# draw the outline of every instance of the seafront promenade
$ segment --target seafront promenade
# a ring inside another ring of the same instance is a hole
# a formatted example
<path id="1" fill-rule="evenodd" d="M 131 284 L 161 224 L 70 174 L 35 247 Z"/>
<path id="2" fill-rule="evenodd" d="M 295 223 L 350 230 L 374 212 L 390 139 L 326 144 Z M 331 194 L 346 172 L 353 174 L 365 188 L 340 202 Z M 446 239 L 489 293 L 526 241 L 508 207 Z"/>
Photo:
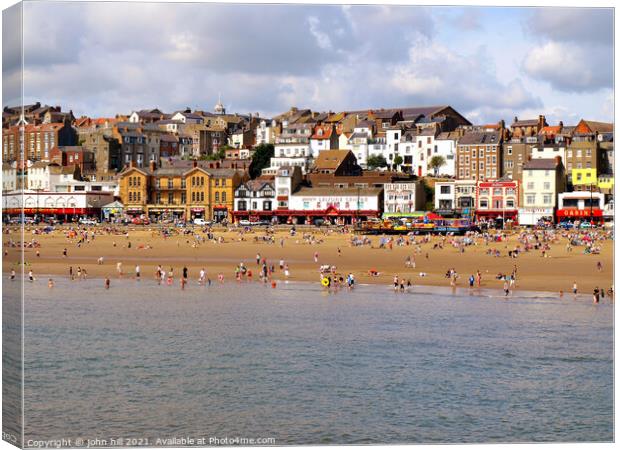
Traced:
<path id="1" fill-rule="evenodd" d="M 99 225 L 84 227 L 57 226 L 52 231 L 44 232 L 45 226 L 25 226 L 25 275 L 31 270 L 36 278 L 47 273 L 57 278 L 70 278 L 70 270 L 75 279 L 86 277 L 118 279 L 121 271 L 123 278 L 134 278 L 137 265 L 142 282 L 154 282 L 158 265 L 167 273 L 172 267 L 175 277 L 175 287 L 184 267 L 188 270 L 188 284 L 197 282 L 201 269 L 214 283 L 220 275 L 226 283 L 235 282 L 235 268 L 242 263 L 253 275 L 249 280 L 258 281 L 263 259 L 271 270 L 269 279 L 320 282 L 320 268 L 330 266 L 335 273 L 342 275 L 353 274 L 357 283 L 367 283 L 391 285 L 395 276 L 409 280 L 414 285 L 451 286 L 451 279 L 445 275 L 452 269 L 457 273 L 456 286 L 461 288 L 469 286 L 469 277 L 480 272 L 480 288 L 502 289 L 503 282 L 498 276 L 516 274 L 514 290 L 543 291 L 571 293 L 575 282 L 580 293 L 591 293 L 595 287 L 608 290 L 613 286 L 613 242 L 611 230 L 492 230 L 486 233 L 467 236 L 391 236 L 361 235 L 339 228 L 297 228 L 293 234 L 289 227 L 270 231 L 265 227 L 249 229 L 216 227 L 212 229 L 197 227 L 186 228 L 149 226 L 131 227 L 109 227 Z M 20 228 L 8 226 L 3 235 L 3 271 L 19 270 Z M 283 268 L 288 268 L 288 278 Z"/>

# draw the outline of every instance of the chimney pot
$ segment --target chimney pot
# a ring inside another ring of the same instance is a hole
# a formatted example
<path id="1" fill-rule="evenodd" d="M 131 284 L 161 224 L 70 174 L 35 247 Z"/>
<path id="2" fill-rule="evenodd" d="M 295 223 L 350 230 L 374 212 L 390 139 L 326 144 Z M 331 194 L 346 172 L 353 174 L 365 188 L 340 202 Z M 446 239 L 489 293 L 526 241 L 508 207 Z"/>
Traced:
<path id="1" fill-rule="evenodd" d="M 196 168 L 198 164 L 197 160 L 194 159 L 193 162 L 193 167 Z"/>

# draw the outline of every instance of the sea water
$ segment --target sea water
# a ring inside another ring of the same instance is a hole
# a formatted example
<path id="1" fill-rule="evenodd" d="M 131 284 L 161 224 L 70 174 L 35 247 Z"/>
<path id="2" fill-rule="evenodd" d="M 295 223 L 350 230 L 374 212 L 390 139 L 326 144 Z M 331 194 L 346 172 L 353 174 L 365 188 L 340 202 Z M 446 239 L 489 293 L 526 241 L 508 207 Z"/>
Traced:
<path id="1" fill-rule="evenodd" d="M 506 300 L 501 293 L 457 291 L 417 286 L 407 293 L 395 293 L 387 286 L 357 286 L 353 291 L 327 292 L 317 283 L 278 284 L 275 289 L 257 282 L 201 285 L 192 280 L 183 292 L 178 285 L 159 287 L 154 280 L 113 280 L 107 291 L 102 280 L 70 281 L 58 278 L 52 290 L 44 279 L 26 285 L 24 349 L 24 408 L 25 444 L 65 438 L 73 445 L 126 443 L 153 445 L 183 443 L 208 445 L 212 438 L 275 439 L 275 444 L 308 444 L 611 441 L 613 437 L 613 304 L 593 305 L 589 297 L 514 294 Z"/>

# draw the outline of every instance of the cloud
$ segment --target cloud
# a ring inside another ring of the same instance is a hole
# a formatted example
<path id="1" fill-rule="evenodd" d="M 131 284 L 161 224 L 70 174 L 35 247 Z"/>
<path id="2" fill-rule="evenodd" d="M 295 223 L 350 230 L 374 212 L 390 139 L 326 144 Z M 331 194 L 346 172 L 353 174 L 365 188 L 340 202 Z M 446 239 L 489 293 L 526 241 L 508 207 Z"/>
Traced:
<path id="1" fill-rule="evenodd" d="M 441 8 L 374 5 L 342 6 L 295 4 L 131 3 L 25 2 L 24 9 L 26 66 L 24 73 L 26 100 L 61 105 L 77 114 L 108 115 L 157 106 L 168 112 L 185 107 L 212 110 L 220 92 L 228 111 L 278 114 L 291 106 L 308 107 L 319 111 L 441 104 L 449 104 L 474 121 L 490 122 L 543 108 L 549 89 L 536 79 L 551 83 L 555 88 L 583 93 L 578 97 L 587 103 L 589 88 L 603 92 L 610 87 L 611 60 L 606 62 L 605 32 L 598 30 L 586 46 L 573 41 L 563 31 L 563 26 L 573 26 L 575 13 L 550 16 L 546 10 L 534 10 L 525 28 L 519 27 L 522 10 L 501 10 L 502 25 L 516 35 L 526 28 L 525 40 L 516 44 L 510 39 L 487 39 L 497 25 L 498 12 L 485 8 Z M 5 71 L 3 75 L 5 90 L 17 80 Z M 551 104 L 562 106 L 564 99 L 556 97 Z M 5 62 L 16 59 L 5 52 Z"/>
<path id="2" fill-rule="evenodd" d="M 3 27 L 2 28 L 2 93 L 4 104 L 16 105 L 20 104 L 22 87 L 21 81 L 22 51 L 22 35 L 21 28 L 22 6 L 20 3 L 4 10 L 2 14 Z"/>
<path id="3" fill-rule="evenodd" d="M 585 47 L 572 44 L 551 41 L 538 48 L 534 48 L 525 59 L 523 63 L 524 71 L 531 77 L 548 82 L 557 90 L 568 92 L 575 92 L 594 91 L 613 86 L 613 70 L 611 63 L 613 56 L 610 48 L 596 46 L 590 47 Z"/>
<path id="4" fill-rule="evenodd" d="M 525 32 L 535 38 L 539 43 L 523 58 L 522 67 L 525 73 L 535 79 L 548 82 L 554 89 L 565 92 L 592 92 L 613 86 L 613 9 L 607 8 L 537 8 L 526 20 L 524 24 Z"/>
<path id="5" fill-rule="evenodd" d="M 579 43 L 597 43 L 611 46 L 613 42 L 613 8 L 567 8 L 543 7 L 534 9 L 532 13 L 526 20 L 525 25 L 526 31 L 533 36 L 545 38 L 556 41 Z"/>

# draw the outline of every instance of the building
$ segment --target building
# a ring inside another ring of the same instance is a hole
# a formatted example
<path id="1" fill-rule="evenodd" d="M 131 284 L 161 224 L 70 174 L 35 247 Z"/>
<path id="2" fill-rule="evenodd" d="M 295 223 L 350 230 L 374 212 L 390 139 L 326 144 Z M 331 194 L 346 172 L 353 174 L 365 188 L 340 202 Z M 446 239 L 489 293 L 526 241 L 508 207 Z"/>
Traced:
<path id="1" fill-rule="evenodd" d="M 475 207 L 477 182 L 473 180 L 457 180 L 454 181 L 454 196 L 456 208 L 455 209 L 455 214 L 467 217 L 470 217 L 474 215 Z"/>
<path id="2" fill-rule="evenodd" d="M 329 188 L 300 187 L 290 198 L 288 211 L 278 211 L 278 213 L 287 216 L 287 222 L 306 224 L 316 223 L 317 219 L 334 224 L 348 224 L 374 217 L 379 217 L 382 211 L 383 201 L 383 188 L 348 188 L 336 190 Z"/>
<path id="3" fill-rule="evenodd" d="M 518 216 L 519 198 L 520 194 L 519 189 L 519 181 L 507 177 L 492 181 L 477 181 L 475 216 L 477 220 L 481 220 L 492 221 L 501 219 L 504 224 L 508 221 L 515 222 L 518 220 Z"/>
<path id="4" fill-rule="evenodd" d="M 55 191 L 28 190 L 24 191 L 19 190 L 3 194 L 3 214 L 16 215 L 24 214 L 29 216 L 36 215 L 42 215 L 62 217 L 66 220 L 80 216 L 89 216 L 100 217 L 102 206 L 114 201 L 114 193 L 108 190 L 97 190 L 86 184 L 75 186 L 82 189 Z"/>
<path id="5" fill-rule="evenodd" d="M 276 203 L 275 186 L 273 181 L 269 180 L 256 179 L 254 180 L 249 180 L 242 184 L 235 190 L 234 213 L 235 221 L 244 219 L 254 221 L 268 219 L 272 218 Z"/>
<path id="6" fill-rule="evenodd" d="M 460 137 L 460 133 L 456 131 L 452 132 L 443 132 L 436 136 L 434 146 L 433 157 L 438 156 L 442 158 L 444 163 L 438 167 L 431 167 L 434 176 L 456 177 L 456 162 L 457 142 Z"/>
<path id="7" fill-rule="evenodd" d="M 589 221 L 602 222 L 604 217 L 605 209 L 605 197 L 604 193 L 594 192 L 574 191 L 576 192 L 563 192 L 558 195 L 558 208 L 556 212 L 557 221 L 591 220 Z"/>
<path id="8" fill-rule="evenodd" d="M 68 121 L 63 123 L 51 123 L 36 125 L 24 125 L 23 139 L 25 159 L 33 161 L 49 161 L 49 153 L 51 149 L 57 146 L 74 146 L 78 144 L 77 133 Z M 16 125 L 2 130 L 3 140 L 3 162 L 11 162 L 20 160 L 20 126 Z"/>
<path id="9" fill-rule="evenodd" d="M 501 137 L 500 132 L 470 132 L 461 137 L 458 141 L 457 146 L 457 165 L 458 169 L 457 178 L 478 181 L 494 180 L 500 177 L 502 164 L 501 143 Z"/>
<path id="10" fill-rule="evenodd" d="M 280 135 L 276 140 L 274 156 L 271 160 L 271 168 L 276 169 L 280 167 L 299 166 L 304 174 L 308 171 L 312 161 L 312 154 L 310 144 L 310 138 L 313 133 L 313 125 L 305 123 L 297 124 L 291 124 L 284 122 L 282 127 L 282 131 Z"/>
<path id="11" fill-rule="evenodd" d="M 8 191 L 12 191 L 17 189 L 17 172 L 16 168 L 12 165 L 8 163 L 2 163 L 2 189 L 3 193 Z"/>
<path id="12" fill-rule="evenodd" d="M 121 146 L 119 141 L 113 137 L 111 128 L 92 128 L 79 130 L 79 137 L 82 148 L 93 153 L 94 157 L 96 171 L 102 173 L 117 172 L 122 168 L 121 157 Z"/>
<path id="13" fill-rule="evenodd" d="M 346 150 L 324 150 L 318 154 L 311 170 L 311 174 L 318 174 L 338 176 L 355 176 L 360 175 L 362 171 L 358 164 L 353 152 Z"/>
<path id="14" fill-rule="evenodd" d="M 506 176 L 518 181 L 522 181 L 523 164 L 532 158 L 533 148 L 540 146 L 540 141 L 538 136 L 529 136 L 525 137 L 513 137 L 504 143 L 502 156 L 503 162 L 503 167 L 502 176 Z"/>
<path id="15" fill-rule="evenodd" d="M 445 217 L 454 216 L 456 208 L 455 185 L 455 181 L 436 181 L 434 187 L 434 209 L 436 213 Z"/>
<path id="16" fill-rule="evenodd" d="M 542 129 L 548 125 L 544 115 L 539 115 L 538 119 L 529 119 L 521 120 L 517 117 L 515 117 L 510 129 L 511 134 L 513 138 L 519 138 L 532 137 L 537 136 Z"/>
<path id="17" fill-rule="evenodd" d="M 565 169 L 559 156 L 554 159 L 532 159 L 524 164 L 523 170 L 522 193 L 521 207 L 519 209 L 519 223 L 522 225 L 535 225 L 541 220 L 554 220 L 557 203 L 557 198 L 559 193 L 565 192 L 567 183 L 566 180 Z"/>
<path id="18" fill-rule="evenodd" d="M 338 149 L 339 147 L 339 139 L 334 125 L 317 125 L 314 130 L 314 132 L 310 138 L 310 150 L 313 158 L 317 158 L 322 151 Z"/>
<path id="19" fill-rule="evenodd" d="M 594 169 L 598 172 L 604 171 L 607 172 L 607 164 L 600 148 L 599 134 L 613 133 L 613 124 L 581 120 L 572 132 L 572 139 L 566 150 L 566 168 L 568 176 L 572 178 L 572 171 L 575 169 Z M 575 189 L 581 189 L 583 186 L 574 186 Z"/>
<path id="20" fill-rule="evenodd" d="M 384 184 L 384 213 L 411 213 L 416 211 L 420 211 L 425 209 L 426 198 L 425 191 L 422 181 L 409 181 L 411 182 L 388 183 Z"/>
<path id="21" fill-rule="evenodd" d="M 235 189 L 247 176 L 243 170 L 220 168 L 217 163 L 201 164 L 194 160 L 189 167 L 183 165 L 158 168 L 153 161 L 147 169 L 131 166 L 120 173 L 120 196 L 126 212 L 131 215 L 145 215 L 154 220 L 190 220 L 198 217 L 218 221 L 224 221 L 233 210 Z"/>
<path id="22" fill-rule="evenodd" d="M 67 147 L 55 147 L 50 150 L 49 157 L 49 161 L 54 162 L 61 166 L 73 168 L 75 166 L 79 167 L 81 174 L 88 176 L 96 173 L 95 157 L 94 153 L 79 146 L 69 146 Z"/>
<path id="23" fill-rule="evenodd" d="M 255 145 L 268 144 L 274 144 L 276 136 L 277 128 L 277 124 L 275 120 L 261 119 L 258 124 L 254 131 L 255 135 Z"/>

